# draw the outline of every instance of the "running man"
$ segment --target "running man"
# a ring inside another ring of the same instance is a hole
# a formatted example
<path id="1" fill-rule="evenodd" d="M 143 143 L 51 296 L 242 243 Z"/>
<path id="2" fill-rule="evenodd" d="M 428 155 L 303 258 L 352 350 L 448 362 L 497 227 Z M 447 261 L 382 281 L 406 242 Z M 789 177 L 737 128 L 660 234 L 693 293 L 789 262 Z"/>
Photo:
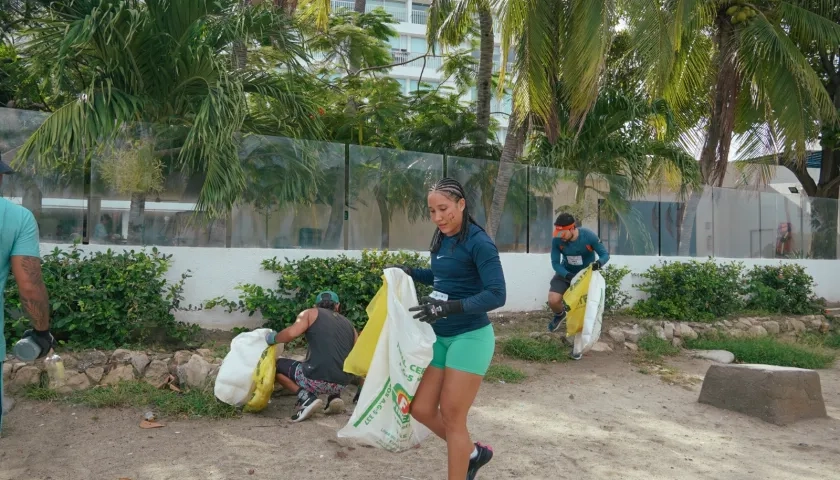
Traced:
<path id="1" fill-rule="evenodd" d="M 550 282 L 548 300 L 549 306 L 554 313 L 553 317 L 548 326 L 549 331 L 554 332 L 558 330 L 565 324 L 566 314 L 566 309 L 563 299 L 563 295 L 570 286 L 572 280 L 577 273 L 592 265 L 594 270 L 598 270 L 609 261 L 609 254 L 599 238 L 594 232 L 586 228 L 578 228 L 572 215 L 568 213 L 560 213 L 554 223 L 554 238 L 552 239 L 551 260 L 555 274 Z"/>

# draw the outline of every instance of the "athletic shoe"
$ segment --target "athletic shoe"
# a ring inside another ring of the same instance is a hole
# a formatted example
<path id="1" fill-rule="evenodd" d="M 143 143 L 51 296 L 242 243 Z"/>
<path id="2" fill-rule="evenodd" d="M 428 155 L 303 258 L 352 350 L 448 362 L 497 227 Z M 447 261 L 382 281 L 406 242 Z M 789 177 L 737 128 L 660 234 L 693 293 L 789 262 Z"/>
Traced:
<path id="1" fill-rule="evenodd" d="M 295 414 L 291 418 L 292 422 L 300 422 L 309 418 L 323 402 L 314 394 L 305 390 L 301 389 L 298 394 L 298 403 L 296 404 L 297 410 Z"/>
<path id="2" fill-rule="evenodd" d="M 340 395 L 332 395 L 328 397 L 326 406 L 324 409 L 324 414 L 337 414 L 344 413 L 346 409 L 344 401 L 341 399 Z"/>
<path id="3" fill-rule="evenodd" d="M 573 360 L 578 360 L 582 359 L 582 354 L 580 353 L 575 354 L 574 350 L 573 348 L 570 352 L 569 357 Z"/>
<path id="4" fill-rule="evenodd" d="M 473 480 L 477 478 L 477 474 L 479 469 L 488 463 L 489 463 L 493 456 L 493 451 L 491 447 L 483 445 L 480 443 L 476 442 L 475 446 L 478 452 L 475 458 L 470 459 L 467 476 L 467 480 Z"/>
<path id="5" fill-rule="evenodd" d="M 566 317 L 566 313 L 565 311 L 561 313 L 555 313 L 551 321 L 549 322 L 548 327 L 549 332 L 555 332 L 560 329 L 560 327 L 565 325 Z"/>

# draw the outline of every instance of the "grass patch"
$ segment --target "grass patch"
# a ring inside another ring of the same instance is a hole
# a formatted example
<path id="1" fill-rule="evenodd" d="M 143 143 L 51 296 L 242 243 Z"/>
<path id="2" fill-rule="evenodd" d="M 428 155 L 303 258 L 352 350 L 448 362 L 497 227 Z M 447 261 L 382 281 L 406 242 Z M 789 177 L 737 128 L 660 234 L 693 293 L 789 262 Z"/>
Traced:
<path id="1" fill-rule="evenodd" d="M 161 416 L 171 416 L 214 418 L 232 418 L 239 415 L 239 411 L 234 407 L 218 401 L 211 391 L 192 390 L 182 393 L 159 389 L 143 382 L 122 382 L 115 386 L 99 387 L 63 395 L 44 387 L 31 387 L 24 392 L 29 399 L 58 401 L 95 408 L 122 408 L 126 407 L 149 408 Z"/>
<path id="2" fill-rule="evenodd" d="M 663 356 L 674 356 L 680 354 L 680 348 L 672 345 L 671 343 L 666 340 L 662 339 L 651 333 L 648 333 L 639 338 L 638 345 L 639 349 L 649 358 L 652 360 L 660 358 Z"/>
<path id="3" fill-rule="evenodd" d="M 503 343 L 502 348 L 502 353 L 507 356 L 514 358 L 528 361 L 543 362 L 560 362 L 568 360 L 568 348 L 554 342 L 543 340 L 520 337 L 512 337 Z"/>
<path id="4" fill-rule="evenodd" d="M 494 364 L 489 367 L 484 377 L 484 380 L 490 382 L 520 383 L 526 379 L 527 375 L 520 370 L 510 366 L 501 364 Z"/>
<path id="5" fill-rule="evenodd" d="M 751 363 L 793 367 L 809 369 L 822 369 L 830 367 L 836 359 L 836 353 L 829 350 L 821 350 L 806 346 L 783 342 L 771 337 L 745 338 L 734 338 L 722 336 L 717 338 L 710 338 L 686 339 L 686 346 L 693 349 L 710 350 L 726 350 L 733 353 L 737 361 L 745 363 Z"/>

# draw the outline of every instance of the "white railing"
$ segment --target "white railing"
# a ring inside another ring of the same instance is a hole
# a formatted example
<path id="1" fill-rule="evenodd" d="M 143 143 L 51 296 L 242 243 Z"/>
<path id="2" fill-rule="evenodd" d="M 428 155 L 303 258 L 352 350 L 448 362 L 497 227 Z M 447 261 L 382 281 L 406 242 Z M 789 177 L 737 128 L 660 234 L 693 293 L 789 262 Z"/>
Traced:
<path id="1" fill-rule="evenodd" d="M 424 25 L 427 23 L 427 19 L 428 15 L 426 10 L 412 10 L 411 15 L 411 23 L 416 24 Z"/>
<path id="2" fill-rule="evenodd" d="M 377 8 L 381 8 L 386 12 L 393 16 L 396 21 L 415 24 L 424 25 L 427 23 L 427 11 L 423 10 L 411 10 L 410 12 L 404 8 L 377 5 L 375 4 L 366 4 L 366 12 L 370 12 Z M 331 0 L 331 6 L 333 11 L 346 10 L 353 11 L 355 8 L 355 2 L 351 0 Z"/>
<path id="3" fill-rule="evenodd" d="M 355 8 L 355 2 L 346 0 L 332 0 L 331 5 L 333 11 L 344 10 L 348 10 L 353 11 Z"/>
<path id="4" fill-rule="evenodd" d="M 403 22 L 409 22 L 409 17 L 407 9 L 403 8 L 395 7 L 391 7 L 376 5 L 366 4 L 366 12 L 370 12 L 378 8 L 382 9 L 387 13 L 391 15 L 396 21 Z"/>
<path id="5" fill-rule="evenodd" d="M 392 50 L 392 55 L 394 63 L 406 62 L 412 58 L 420 57 L 424 54 L 415 52 L 408 52 L 401 50 Z M 443 57 L 439 56 L 430 55 L 425 57 L 425 68 L 436 70 L 442 66 Z M 400 66 L 423 68 L 424 64 L 424 58 L 419 58 L 418 59 Z"/>

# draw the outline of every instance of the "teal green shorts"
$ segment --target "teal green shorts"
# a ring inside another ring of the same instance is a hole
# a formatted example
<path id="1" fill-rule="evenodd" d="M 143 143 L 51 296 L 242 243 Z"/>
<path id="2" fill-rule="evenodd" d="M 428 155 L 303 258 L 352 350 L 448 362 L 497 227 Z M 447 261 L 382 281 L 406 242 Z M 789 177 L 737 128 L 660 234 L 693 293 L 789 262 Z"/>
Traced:
<path id="1" fill-rule="evenodd" d="M 495 335 L 492 323 L 479 329 L 450 337 L 438 337 L 433 347 L 434 356 L 429 366 L 441 369 L 448 368 L 478 375 L 484 376 L 491 362 L 495 348 Z"/>

